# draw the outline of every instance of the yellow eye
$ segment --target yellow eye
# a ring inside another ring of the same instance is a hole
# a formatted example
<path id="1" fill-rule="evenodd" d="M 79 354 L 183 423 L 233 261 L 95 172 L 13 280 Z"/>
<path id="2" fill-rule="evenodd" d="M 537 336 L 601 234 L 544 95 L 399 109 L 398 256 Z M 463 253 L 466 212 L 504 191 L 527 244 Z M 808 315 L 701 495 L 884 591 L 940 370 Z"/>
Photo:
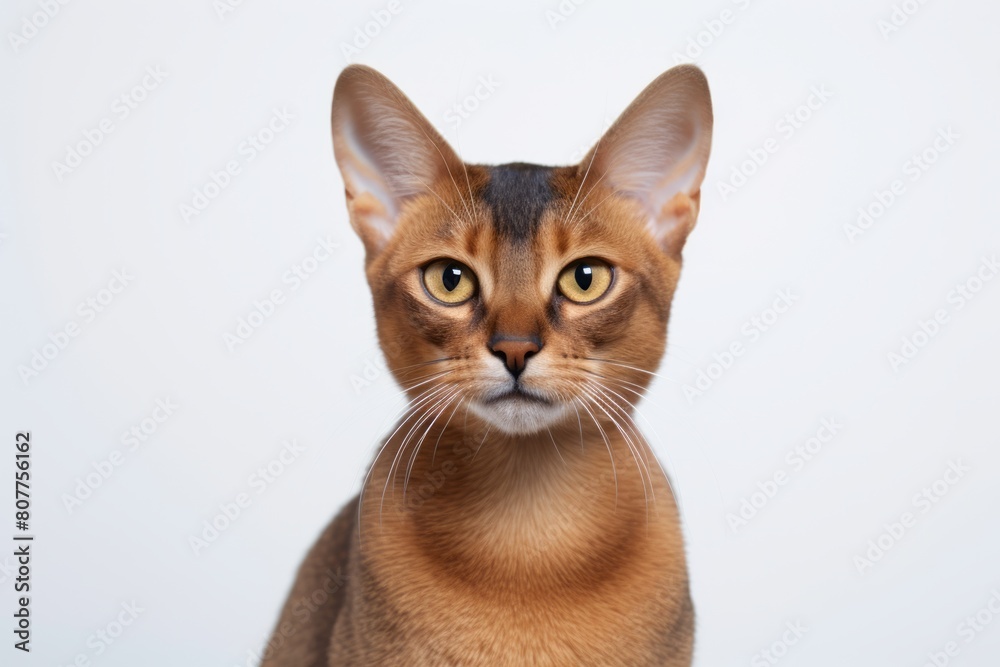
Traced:
<path id="1" fill-rule="evenodd" d="M 607 263 L 596 259 L 582 259 L 574 262 L 564 268 L 559 277 L 557 282 L 560 293 L 571 301 L 582 304 L 591 303 L 606 293 L 612 282 L 612 269 Z"/>
<path id="2" fill-rule="evenodd" d="M 442 259 L 431 263 L 423 269 L 423 282 L 428 293 L 436 299 L 448 305 L 458 305 L 470 299 L 476 291 L 477 282 L 474 273 L 464 265 L 454 260 Z"/>

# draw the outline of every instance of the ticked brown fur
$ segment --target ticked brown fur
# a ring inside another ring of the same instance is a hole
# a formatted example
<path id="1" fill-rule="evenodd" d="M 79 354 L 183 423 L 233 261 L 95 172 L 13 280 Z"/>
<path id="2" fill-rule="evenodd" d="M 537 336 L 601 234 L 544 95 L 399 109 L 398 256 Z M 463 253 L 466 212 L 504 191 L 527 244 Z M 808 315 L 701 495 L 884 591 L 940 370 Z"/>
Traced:
<path id="1" fill-rule="evenodd" d="M 694 624 L 682 534 L 670 484 L 631 416 L 664 352 L 670 306 L 681 268 L 681 248 L 697 217 L 711 134 L 711 108 L 703 75 L 694 67 L 675 68 L 658 78 L 631 105 L 579 166 L 552 168 L 518 164 L 493 167 L 464 164 L 398 89 L 373 70 L 353 65 L 340 76 L 334 98 L 333 131 L 352 223 L 366 247 L 366 275 L 373 294 L 379 339 L 389 367 L 410 398 L 410 405 L 376 455 L 359 495 L 344 508 L 309 551 L 264 656 L 264 667 L 389 666 L 687 666 L 691 664 Z M 456 307 L 436 302 L 421 283 L 422 269 L 441 257 L 456 260 L 476 274 L 477 296 Z M 555 286 L 562 269 L 579 258 L 599 258 L 615 269 L 608 293 L 584 305 L 562 298 Z M 513 379 L 491 346 L 498 336 L 538 341 L 540 348 Z M 505 398 L 508 387 L 520 387 L 538 398 Z"/>

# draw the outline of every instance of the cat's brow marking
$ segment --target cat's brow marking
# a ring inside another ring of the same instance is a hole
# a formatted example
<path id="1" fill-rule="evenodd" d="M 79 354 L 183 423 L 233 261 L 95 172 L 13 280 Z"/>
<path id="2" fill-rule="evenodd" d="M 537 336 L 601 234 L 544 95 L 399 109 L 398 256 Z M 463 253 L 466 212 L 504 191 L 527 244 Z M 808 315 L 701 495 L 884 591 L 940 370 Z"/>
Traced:
<path id="1" fill-rule="evenodd" d="M 489 178 L 480 195 L 491 211 L 495 230 L 499 236 L 514 242 L 528 242 L 538 229 L 543 213 L 557 196 L 551 185 L 553 168 L 526 163 L 512 163 L 488 168 Z"/>

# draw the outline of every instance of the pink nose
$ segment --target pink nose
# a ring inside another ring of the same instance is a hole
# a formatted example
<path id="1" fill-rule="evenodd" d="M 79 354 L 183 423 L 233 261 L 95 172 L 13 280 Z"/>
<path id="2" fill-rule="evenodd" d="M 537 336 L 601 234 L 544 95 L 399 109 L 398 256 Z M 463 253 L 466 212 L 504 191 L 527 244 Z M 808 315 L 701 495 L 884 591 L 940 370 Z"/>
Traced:
<path id="1" fill-rule="evenodd" d="M 525 368 L 528 357 L 540 351 L 541 347 L 536 339 L 507 337 L 500 336 L 493 339 L 490 343 L 490 350 L 497 356 L 502 359 L 513 376 L 517 378 Z"/>

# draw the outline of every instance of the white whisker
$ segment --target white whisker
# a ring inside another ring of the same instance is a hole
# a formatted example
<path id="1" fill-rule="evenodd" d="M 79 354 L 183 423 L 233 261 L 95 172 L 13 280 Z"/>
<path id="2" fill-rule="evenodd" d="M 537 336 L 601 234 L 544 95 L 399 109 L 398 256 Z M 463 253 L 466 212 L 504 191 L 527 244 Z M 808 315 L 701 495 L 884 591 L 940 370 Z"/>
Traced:
<path id="1" fill-rule="evenodd" d="M 410 457 L 404 478 L 403 491 L 403 506 L 405 506 L 406 493 L 413 466 L 425 438 L 439 418 L 451 403 L 461 392 L 461 388 L 456 387 L 451 393 L 447 394 L 443 401 L 439 401 L 435 406 L 431 408 L 435 413 L 434 417 L 424 430 L 423 434 L 418 441 L 414 450 Z"/>
<path id="2" fill-rule="evenodd" d="M 593 392 L 586 385 L 580 388 L 594 399 L 596 406 L 605 413 L 624 438 L 627 447 L 636 465 L 643 488 L 648 523 L 649 492 L 647 492 L 647 477 L 643 476 L 644 469 L 648 476 L 648 469 L 637 454 L 636 446 L 617 420 L 614 415 L 609 412 L 605 408 L 605 401 L 597 394 Z M 650 492 L 652 491 L 652 480 L 650 476 L 649 480 Z"/>
<path id="3" fill-rule="evenodd" d="M 425 409 L 410 428 L 404 437 L 397 450 L 386 476 L 386 481 L 383 487 L 381 498 L 379 515 L 380 519 L 379 523 L 382 524 L 381 520 L 385 496 L 391 481 L 393 488 L 393 493 L 395 493 L 395 472 L 410 438 L 415 429 L 426 420 L 428 413 L 426 410 L 427 403 L 432 399 L 436 402 L 432 404 L 431 410 L 440 401 L 442 392 L 451 388 L 451 385 L 443 385 L 435 390 L 424 402 Z"/>
<path id="4" fill-rule="evenodd" d="M 616 467 L 612 450 L 609 441 L 596 417 L 584 401 L 580 401 L 580 399 L 576 399 L 584 409 L 588 412 L 602 437 L 610 456 L 614 479 L 615 485 L 615 507 L 617 510 L 618 500 L 618 484 Z"/>
<path id="5" fill-rule="evenodd" d="M 402 416 L 396 429 L 384 440 L 366 474 L 361 487 L 358 508 L 358 518 L 359 534 L 363 535 L 361 528 L 362 511 L 364 504 L 364 500 L 371 476 L 375 470 L 381 457 L 397 432 L 410 418 L 421 403 L 429 398 L 431 393 L 437 391 L 433 386 L 421 392 L 415 397 L 406 401 L 405 406 L 396 413 Z"/>

